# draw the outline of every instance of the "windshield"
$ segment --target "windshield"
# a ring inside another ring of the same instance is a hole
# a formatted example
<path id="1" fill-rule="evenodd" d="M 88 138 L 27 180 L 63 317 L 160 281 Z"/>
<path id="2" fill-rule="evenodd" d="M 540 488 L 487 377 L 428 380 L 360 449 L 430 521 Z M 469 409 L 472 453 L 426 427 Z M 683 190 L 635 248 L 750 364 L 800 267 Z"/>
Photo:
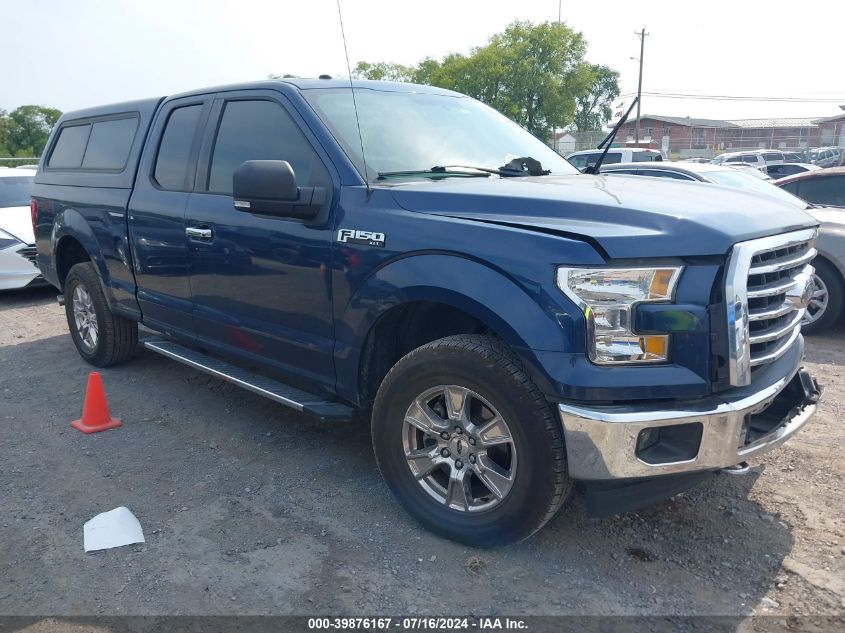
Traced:
<path id="1" fill-rule="evenodd" d="M 6 207 L 29 206 L 33 177 L 21 176 L 13 177 L 0 177 L 0 208 Z"/>
<path id="2" fill-rule="evenodd" d="M 733 170 L 707 172 L 706 177 L 713 183 L 745 190 L 776 198 L 793 205 L 803 210 L 808 207 L 807 203 L 773 184 L 748 173 Z"/>
<path id="3" fill-rule="evenodd" d="M 369 177 L 373 181 L 378 173 L 429 169 L 435 166 L 468 166 L 497 169 L 518 157 L 530 157 L 539 161 L 543 169 L 555 174 L 572 174 L 579 173 L 567 161 L 537 138 L 491 108 L 473 99 L 443 95 L 356 89 L 355 93 Z M 302 91 L 305 97 L 341 145 L 363 176 L 364 170 L 352 99 L 348 89 L 316 89 Z"/>

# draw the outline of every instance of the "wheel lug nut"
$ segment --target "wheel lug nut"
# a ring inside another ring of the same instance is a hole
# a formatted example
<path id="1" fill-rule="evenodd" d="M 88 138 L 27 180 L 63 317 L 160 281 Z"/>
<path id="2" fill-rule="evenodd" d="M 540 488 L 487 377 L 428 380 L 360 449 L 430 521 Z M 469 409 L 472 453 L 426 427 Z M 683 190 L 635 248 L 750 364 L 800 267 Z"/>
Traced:
<path id="1" fill-rule="evenodd" d="M 460 435 L 463 434 L 463 430 L 461 427 L 457 426 L 455 428 L 456 433 Z"/>
<path id="2" fill-rule="evenodd" d="M 463 466 L 463 462 L 461 460 L 457 460 L 455 463 L 455 468 L 460 470 Z"/>
<path id="3" fill-rule="evenodd" d="M 470 445 L 474 446 L 476 445 L 476 441 L 474 438 L 470 437 L 469 440 L 468 439 Z"/>
<path id="4" fill-rule="evenodd" d="M 450 439 L 450 435 L 448 432 L 444 431 L 445 432 L 441 432 L 440 436 L 443 440 L 447 440 Z"/>
<path id="5" fill-rule="evenodd" d="M 474 454 L 470 454 L 469 457 L 469 459 L 470 463 L 475 464 L 476 462 L 476 457 Z"/>
<path id="6" fill-rule="evenodd" d="M 441 455 L 442 457 L 446 458 L 450 457 L 451 453 L 450 453 L 449 449 L 445 448 L 443 450 L 442 448 Z"/>

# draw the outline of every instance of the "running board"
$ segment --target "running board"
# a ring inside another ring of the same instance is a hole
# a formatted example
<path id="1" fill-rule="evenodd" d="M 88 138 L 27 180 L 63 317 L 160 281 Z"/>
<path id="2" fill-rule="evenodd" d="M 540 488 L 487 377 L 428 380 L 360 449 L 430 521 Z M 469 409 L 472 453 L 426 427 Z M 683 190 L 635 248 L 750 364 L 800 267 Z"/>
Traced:
<path id="1" fill-rule="evenodd" d="M 169 340 L 148 339 L 141 342 L 148 349 L 218 378 L 236 385 L 308 415 L 329 421 L 347 421 L 352 418 L 353 409 L 346 405 L 326 400 L 318 396 L 253 373 L 221 360 L 209 356 Z"/>

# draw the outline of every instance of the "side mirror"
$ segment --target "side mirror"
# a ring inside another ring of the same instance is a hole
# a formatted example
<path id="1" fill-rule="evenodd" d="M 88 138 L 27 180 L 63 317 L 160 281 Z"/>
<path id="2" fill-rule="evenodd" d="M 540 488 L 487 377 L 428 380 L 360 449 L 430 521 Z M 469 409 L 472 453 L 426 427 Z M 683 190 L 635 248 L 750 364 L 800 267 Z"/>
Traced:
<path id="1" fill-rule="evenodd" d="M 234 207 L 241 211 L 258 214 L 300 218 L 311 218 L 318 214 L 325 201 L 325 190 L 321 187 L 297 187 L 294 171 L 287 161 L 277 160 L 250 160 L 242 163 L 233 173 L 233 189 Z"/>

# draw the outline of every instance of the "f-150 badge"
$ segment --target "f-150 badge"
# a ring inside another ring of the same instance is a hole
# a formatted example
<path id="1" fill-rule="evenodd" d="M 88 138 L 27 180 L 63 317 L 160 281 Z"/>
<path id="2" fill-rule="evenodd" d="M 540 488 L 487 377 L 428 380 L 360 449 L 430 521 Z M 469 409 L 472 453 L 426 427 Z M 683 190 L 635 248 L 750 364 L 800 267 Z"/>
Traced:
<path id="1" fill-rule="evenodd" d="M 338 232 L 337 241 L 343 243 L 365 245 L 379 247 L 384 247 L 385 243 L 385 233 L 350 229 L 340 229 Z"/>

